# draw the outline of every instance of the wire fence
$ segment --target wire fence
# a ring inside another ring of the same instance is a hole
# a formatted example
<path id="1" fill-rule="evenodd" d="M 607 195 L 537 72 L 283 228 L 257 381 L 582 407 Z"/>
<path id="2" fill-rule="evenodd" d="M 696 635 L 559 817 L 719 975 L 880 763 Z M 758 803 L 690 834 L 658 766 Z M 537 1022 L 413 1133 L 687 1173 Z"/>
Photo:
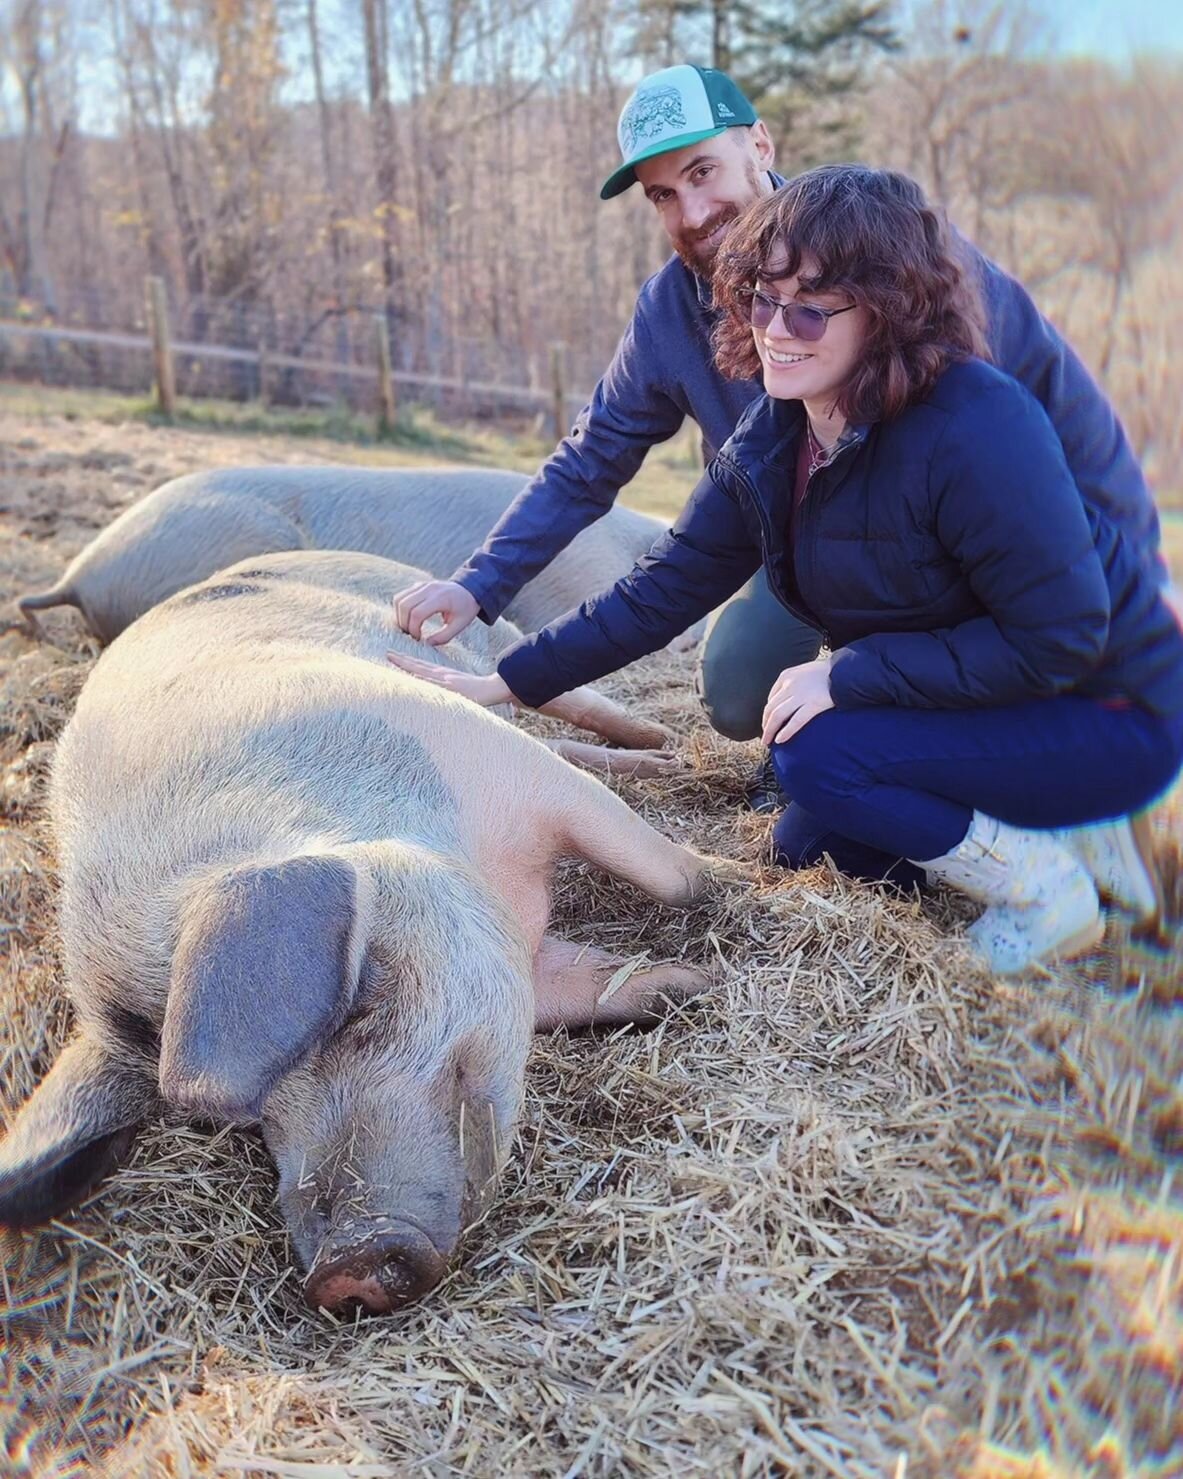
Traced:
<path id="1" fill-rule="evenodd" d="M 175 412 L 177 400 L 211 398 L 289 407 L 339 408 L 389 421 L 401 401 L 426 405 L 446 416 L 473 418 L 543 418 L 561 436 L 587 398 L 598 372 L 583 355 L 560 343 L 534 353 L 500 343 L 434 335 L 425 349 L 402 340 L 385 316 L 362 307 L 327 307 L 301 318 L 251 312 L 232 302 L 197 297 L 179 306 L 166 304 L 160 279 L 147 279 L 137 307 L 125 302 L 113 311 L 98 293 L 81 291 L 56 304 L 52 319 L 39 307 L 0 292 L 0 378 L 53 385 L 155 395 L 165 413 Z"/>

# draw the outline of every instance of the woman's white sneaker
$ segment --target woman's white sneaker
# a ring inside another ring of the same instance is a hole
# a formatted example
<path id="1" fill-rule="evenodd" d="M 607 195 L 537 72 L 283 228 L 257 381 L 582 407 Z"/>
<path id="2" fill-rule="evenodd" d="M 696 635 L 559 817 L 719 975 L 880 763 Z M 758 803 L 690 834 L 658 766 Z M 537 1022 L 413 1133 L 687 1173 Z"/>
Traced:
<path id="1" fill-rule="evenodd" d="M 992 973 L 1002 975 L 1018 974 L 1034 964 L 1069 958 L 1095 947 L 1104 936 L 1104 925 L 1095 888 L 1082 870 L 1078 870 L 1078 878 L 1062 889 L 1054 903 L 1046 906 L 991 906 L 967 931 L 967 939 Z"/>
<path id="2" fill-rule="evenodd" d="M 1075 856 L 1048 831 L 1022 831 L 976 811 L 965 839 L 941 859 L 917 860 L 934 880 L 943 881 L 990 906 L 967 933 L 976 952 L 991 971 L 998 974 L 1016 974 L 1035 964 L 1074 955 L 1094 946 L 1105 933 L 1098 894 L 1091 877 Z"/>

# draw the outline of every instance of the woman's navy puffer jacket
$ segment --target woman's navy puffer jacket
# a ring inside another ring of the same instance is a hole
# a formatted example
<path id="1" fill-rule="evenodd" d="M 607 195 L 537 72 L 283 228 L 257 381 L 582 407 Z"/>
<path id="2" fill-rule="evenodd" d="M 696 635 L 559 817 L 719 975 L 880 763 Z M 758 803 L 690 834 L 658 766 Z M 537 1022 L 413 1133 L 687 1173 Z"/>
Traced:
<path id="1" fill-rule="evenodd" d="M 823 632 L 834 653 L 830 687 L 836 706 L 892 705 L 949 708 L 1006 704 L 1066 692 L 1135 702 L 1161 714 L 1183 712 L 1183 634 L 1155 584 L 1108 516 L 1083 502 L 1045 411 L 1021 385 L 980 360 L 950 365 L 924 399 L 892 420 L 852 430 L 831 462 L 812 477 L 791 536 L 793 482 L 804 415 L 802 403 L 762 397 L 751 406 L 670 531 L 616 586 L 517 646 L 498 669 L 519 699 L 533 706 L 655 650 L 733 593 L 762 563 L 781 602 Z"/>

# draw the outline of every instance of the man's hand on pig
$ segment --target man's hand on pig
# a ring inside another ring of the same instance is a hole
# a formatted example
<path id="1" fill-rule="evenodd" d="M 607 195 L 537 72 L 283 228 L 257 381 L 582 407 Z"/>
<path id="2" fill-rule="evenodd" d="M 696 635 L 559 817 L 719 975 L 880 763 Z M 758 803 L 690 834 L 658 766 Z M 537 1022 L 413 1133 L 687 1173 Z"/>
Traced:
<path id="1" fill-rule="evenodd" d="M 396 623 L 402 631 L 430 645 L 441 645 L 465 630 L 479 614 L 479 604 L 468 590 L 454 581 L 430 580 L 415 584 L 395 595 L 393 603 Z M 443 618 L 443 626 L 429 635 L 423 635 L 423 626 L 434 617 Z"/>
<path id="2" fill-rule="evenodd" d="M 390 664 L 416 677 L 469 699 L 483 707 L 492 707 L 502 704 L 520 704 L 499 674 L 479 675 L 455 670 L 390 650 L 386 656 Z"/>

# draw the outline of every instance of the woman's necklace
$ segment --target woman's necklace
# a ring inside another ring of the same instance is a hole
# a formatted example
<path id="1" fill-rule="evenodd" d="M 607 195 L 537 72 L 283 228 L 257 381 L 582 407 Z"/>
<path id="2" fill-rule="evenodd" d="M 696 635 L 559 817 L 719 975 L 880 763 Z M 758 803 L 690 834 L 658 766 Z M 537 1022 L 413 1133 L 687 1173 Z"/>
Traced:
<path id="1" fill-rule="evenodd" d="M 807 439 L 807 446 L 809 454 L 809 461 L 808 476 L 812 477 L 819 469 L 827 463 L 834 451 L 833 447 L 827 448 L 820 442 L 813 429 L 812 424 L 807 415 L 806 421 Z"/>

